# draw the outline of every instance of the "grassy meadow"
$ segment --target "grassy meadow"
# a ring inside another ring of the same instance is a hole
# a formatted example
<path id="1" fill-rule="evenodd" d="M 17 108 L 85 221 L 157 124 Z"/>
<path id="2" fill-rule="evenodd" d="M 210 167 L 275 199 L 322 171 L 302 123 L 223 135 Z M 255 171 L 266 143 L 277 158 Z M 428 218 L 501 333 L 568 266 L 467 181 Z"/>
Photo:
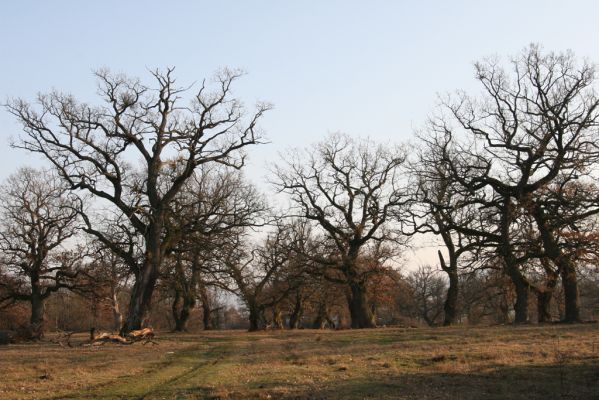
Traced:
<path id="1" fill-rule="evenodd" d="M 73 336 L 72 348 L 59 346 L 49 340 L 33 344 L 17 344 L 0 347 L 0 399 L 599 399 L 599 324 L 509 327 L 385 328 L 369 330 L 320 331 L 308 330 L 249 333 L 238 331 L 219 331 L 183 334 L 159 333 L 156 344 L 84 346 L 86 335 Z"/>

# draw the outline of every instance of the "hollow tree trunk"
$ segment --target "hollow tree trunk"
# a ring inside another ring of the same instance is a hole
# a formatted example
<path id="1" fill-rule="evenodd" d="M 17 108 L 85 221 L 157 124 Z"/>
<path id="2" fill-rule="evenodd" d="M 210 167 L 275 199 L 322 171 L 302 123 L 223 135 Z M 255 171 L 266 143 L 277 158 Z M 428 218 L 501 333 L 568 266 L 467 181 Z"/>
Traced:
<path id="1" fill-rule="evenodd" d="M 351 320 L 351 327 L 355 329 L 370 328 L 376 327 L 375 326 L 373 315 L 367 299 L 366 288 L 361 284 L 357 282 L 350 282 L 349 287 L 350 291 L 348 297 L 348 303 Z"/>

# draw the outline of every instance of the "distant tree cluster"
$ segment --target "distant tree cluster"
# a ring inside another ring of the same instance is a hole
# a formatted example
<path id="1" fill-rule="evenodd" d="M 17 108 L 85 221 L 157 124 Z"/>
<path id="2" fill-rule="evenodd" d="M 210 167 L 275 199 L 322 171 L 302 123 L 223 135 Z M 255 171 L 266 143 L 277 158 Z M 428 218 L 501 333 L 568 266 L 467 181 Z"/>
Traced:
<path id="1" fill-rule="evenodd" d="M 0 217 L 0 314 L 5 328 L 21 328 L 30 339 L 42 338 L 44 329 L 107 328 L 125 333 L 148 325 L 182 331 L 194 326 L 205 328 L 364 328 L 394 324 L 515 323 L 561 321 L 576 322 L 595 317 L 599 308 L 599 279 L 597 274 L 599 194 L 599 106 L 594 65 L 578 62 L 572 53 L 545 53 L 534 44 L 506 63 L 492 57 L 474 65 L 482 93 L 475 97 L 462 92 L 441 97 L 438 106 L 413 143 L 393 145 L 331 133 L 319 144 L 285 153 L 271 168 L 270 184 L 286 206 L 278 207 L 243 176 L 247 149 L 264 142 L 258 123 L 271 106 L 260 103 L 251 111 L 232 95 L 232 87 L 241 73 L 224 69 L 195 91 L 176 85 L 172 69 L 153 72 L 154 85 L 103 70 L 97 73 L 101 103 L 93 107 L 61 92 L 39 95 L 35 103 L 14 99 L 5 106 L 23 125 L 23 133 L 12 146 L 42 155 L 51 164 L 47 170 L 20 169 L 4 183 Z M 439 265 L 411 266 L 405 264 L 407 252 L 425 238 L 437 237 Z"/>

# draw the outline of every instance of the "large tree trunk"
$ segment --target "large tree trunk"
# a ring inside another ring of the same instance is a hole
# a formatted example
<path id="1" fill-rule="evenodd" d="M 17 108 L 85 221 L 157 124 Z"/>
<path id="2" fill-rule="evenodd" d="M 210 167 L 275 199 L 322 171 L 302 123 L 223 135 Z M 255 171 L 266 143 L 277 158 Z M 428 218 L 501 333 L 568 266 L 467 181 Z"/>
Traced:
<path id="1" fill-rule="evenodd" d="M 550 310 L 552 295 L 552 291 L 544 290 L 538 290 L 537 293 L 537 313 L 538 323 L 551 322 L 551 310 Z"/>
<path id="2" fill-rule="evenodd" d="M 564 322 L 568 322 L 571 323 L 580 321 L 580 307 L 578 283 L 577 281 L 576 270 L 571 260 L 561 260 L 560 273 L 564 292 L 565 310 Z"/>
<path id="3" fill-rule="evenodd" d="M 190 297 L 188 294 L 182 293 L 180 291 L 176 291 L 175 297 L 172 308 L 173 317 L 175 322 L 175 326 L 174 331 L 179 332 L 186 331 L 191 309 L 193 308 L 195 303 L 195 299 Z"/>
<path id="4" fill-rule="evenodd" d="M 133 286 L 126 320 L 121 330 L 121 334 L 123 335 L 133 330 L 141 329 L 146 322 L 150 308 L 152 296 L 158 276 L 158 270 L 159 266 L 148 260 L 144 265 Z"/>
<path id="5" fill-rule="evenodd" d="M 32 292 L 31 299 L 31 309 L 30 324 L 28 330 L 29 339 L 38 340 L 42 339 L 44 334 L 44 307 L 45 299 L 39 292 L 35 291 L 36 292 Z"/>
<path id="6" fill-rule="evenodd" d="M 448 274 L 449 278 L 449 285 L 447 290 L 446 299 L 444 305 L 444 317 L 443 326 L 449 326 L 457 322 L 457 307 L 459 292 L 459 281 L 457 271 Z"/>
<path id="7" fill-rule="evenodd" d="M 203 330 L 210 330 L 214 329 L 213 323 L 212 320 L 212 312 L 213 310 L 211 309 L 209 304 L 202 302 L 202 314 Z"/>
<path id="8" fill-rule="evenodd" d="M 135 275 L 135 282 L 133 286 L 126 320 L 121 329 L 121 336 L 133 330 L 138 330 L 144 327 L 150 310 L 153 292 L 158 278 L 162 260 L 161 245 L 162 223 L 155 222 L 150 229 L 146 242 L 146 247 L 145 258 L 140 270 Z"/>
<path id="9" fill-rule="evenodd" d="M 459 280 L 457 268 L 457 256 L 450 237 L 448 238 L 444 237 L 449 253 L 449 265 L 447 265 L 441 251 L 438 251 L 438 255 L 442 269 L 447 273 L 449 280 L 449 284 L 444 305 L 444 320 L 443 325 L 448 326 L 454 324 L 457 319 L 457 306 L 459 291 Z"/>
<path id="10" fill-rule="evenodd" d="M 551 302 L 554 290 L 557 284 L 558 278 L 558 273 L 552 268 L 548 259 L 542 257 L 541 262 L 545 270 L 546 276 L 544 287 L 536 289 L 537 297 L 537 318 L 539 323 L 551 322 L 552 318 L 551 313 Z"/>
<path id="11" fill-rule="evenodd" d="M 375 327 L 374 318 L 370 305 L 369 307 L 365 286 L 356 282 L 351 282 L 349 285 L 348 303 L 351 319 L 351 327 L 354 329 L 371 328 Z"/>
<path id="12" fill-rule="evenodd" d="M 143 265 L 141 271 L 136 275 L 136 279 L 131 292 L 131 299 L 129 302 L 129 307 L 125 321 L 121 330 L 121 336 L 129 332 L 134 330 L 141 329 L 146 322 L 149 314 L 152 301 L 152 296 L 158 277 L 158 273 L 160 266 L 160 257 L 154 257 L 150 254 L 146 256 L 146 260 Z"/>
<path id="13" fill-rule="evenodd" d="M 252 332 L 260 330 L 261 326 L 261 312 L 257 306 L 255 305 L 249 305 L 249 322 L 250 324 L 249 331 Z"/>
<path id="14" fill-rule="evenodd" d="M 539 204 L 535 204 L 534 215 L 543 243 L 547 255 L 557 267 L 562 280 L 562 285 L 564 290 L 565 310 L 564 322 L 576 322 L 580 321 L 580 305 L 578 285 L 575 266 L 571 258 L 566 254 L 564 254 L 556 238 L 554 231 L 549 225 L 545 211 Z"/>
<path id="15" fill-rule="evenodd" d="M 519 273 L 518 270 L 518 274 L 511 274 L 512 282 L 514 285 L 516 296 L 516 300 L 514 305 L 515 317 L 514 322 L 518 324 L 525 323 L 529 322 L 529 311 L 528 313 L 530 287 L 528 283 L 522 277 L 518 277 Z"/>
<path id="16" fill-rule="evenodd" d="M 506 196 L 504 200 L 503 208 L 501 218 L 501 239 L 497 250 L 503 261 L 506 274 L 510 277 L 514 285 L 516 296 L 516 301 L 514 305 L 515 317 L 515 323 L 527 323 L 529 319 L 528 311 L 530 284 L 522 274 L 519 269 L 519 265 L 513 253 L 510 232 L 512 217 L 512 206 L 510 198 Z"/>

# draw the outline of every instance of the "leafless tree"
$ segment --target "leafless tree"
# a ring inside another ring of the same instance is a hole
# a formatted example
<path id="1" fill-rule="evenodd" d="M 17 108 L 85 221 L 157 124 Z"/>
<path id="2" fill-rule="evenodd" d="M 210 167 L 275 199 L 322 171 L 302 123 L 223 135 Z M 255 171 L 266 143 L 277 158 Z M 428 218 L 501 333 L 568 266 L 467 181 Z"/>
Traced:
<path id="1" fill-rule="evenodd" d="M 411 207 L 413 231 L 420 233 L 432 233 L 441 237 L 445 250 L 437 250 L 441 270 L 447 274 L 448 280 L 446 299 L 444 305 L 444 325 L 451 325 L 457 321 L 458 311 L 460 261 L 464 264 L 471 264 L 464 261 L 466 255 L 472 255 L 489 244 L 487 236 L 466 234 L 456 227 L 471 229 L 476 226 L 481 226 L 480 220 L 481 214 L 472 200 L 469 191 L 464 189 L 452 176 L 452 168 L 456 168 L 450 135 L 433 134 L 429 135 L 424 134 L 419 137 L 418 145 L 414 146 L 413 157 L 410 167 L 413 196 L 414 202 Z M 470 261 L 477 258 L 470 256 Z M 468 265 L 462 265 L 463 269 Z M 451 163 L 446 161 L 452 159 Z"/>
<path id="2" fill-rule="evenodd" d="M 230 235 L 236 235 L 252 228 L 263 226 L 266 222 L 268 205 L 261 193 L 237 171 L 231 169 L 207 167 L 203 166 L 194 173 L 172 204 L 172 210 L 167 219 L 166 229 L 170 237 L 179 238 L 171 253 L 173 268 L 163 274 L 174 295 L 173 310 L 176 331 L 185 330 L 190 311 L 194 308 L 199 296 L 204 316 L 204 327 L 210 329 L 210 314 L 215 311 L 210 305 L 209 286 L 227 287 L 226 280 L 222 280 L 221 255 L 218 248 L 227 245 Z"/>
<path id="3" fill-rule="evenodd" d="M 438 324 L 444 308 L 444 293 L 446 290 L 446 281 L 440 276 L 439 272 L 429 265 L 419 266 L 417 270 L 410 273 L 406 279 L 413 292 L 414 300 L 418 310 L 418 316 L 430 326 L 434 326 Z"/>
<path id="4" fill-rule="evenodd" d="M 88 245 L 93 251 L 88 273 L 93 279 L 90 292 L 91 295 L 102 303 L 108 304 L 112 312 L 112 330 L 119 331 L 123 323 L 123 313 L 121 309 L 121 303 L 128 290 L 129 282 L 131 273 L 129 269 L 117 255 L 108 249 L 102 244 L 97 241 L 93 240 Z"/>
<path id="5" fill-rule="evenodd" d="M 213 79 L 216 87 L 212 92 L 204 81 L 187 106 L 182 104 L 182 97 L 192 89 L 177 87 L 171 69 L 152 72 L 156 87 L 145 86 L 139 80 L 101 70 L 96 73 L 99 83 L 99 93 L 104 103 L 98 106 L 92 106 L 78 101 L 71 95 L 55 92 L 39 95 L 35 105 L 19 99 L 8 102 L 7 109 L 22 123 L 24 133 L 14 146 L 41 154 L 52 163 L 60 175 L 74 189 L 92 195 L 99 203 L 108 204 L 126 226 L 125 230 L 139 236 L 143 257 L 135 257 L 131 248 L 113 240 L 92 218 L 86 218 L 88 232 L 96 237 L 125 261 L 133 273 L 134 283 L 126 320 L 122 328 L 122 333 L 142 327 L 146 317 L 164 256 L 175 243 L 165 235 L 165 223 L 170 204 L 199 165 L 217 163 L 240 169 L 244 165 L 245 157 L 244 148 L 260 143 L 260 133 L 256 124 L 270 106 L 259 103 L 256 112 L 245 118 L 246 112 L 241 102 L 232 96 L 231 87 L 241 74 L 237 71 L 223 70 Z M 142 165 L 137 166 L 130 163 L 142 159 Z"/>
<path id="6" fill-rule="evenodd" d="M 486 232 L 497 244 L 496 250 L 502 260 L 505 272 L 512 280 L 516 293 L 516 322 L 526 322 L 528 318 L 528 301 L 531 284 L 523 268 L 527 260 L 541 256 L 518 244 L 519 220 L 527 211 L 526 204 L 565 173 L 569 176 L 586 175 L 599 156 L 597 145 L 597 124 L 599 100 L 593 88 L 595 77 L 594 66 L 584 63 L 579 65 L 571 53 L 558 54 L 552 53 L 543 54 L 538 46 L 532 45 L 510 61 L 508 73 L 498 59 L 489 59 L 476 64 L 477 79 L 483 87 L 483 95 L 479 100 L 460 93 L 443 101 L 442 112 L 432 121 L 432 128 L 436 133 L 450 136 L 455 145 L 453 159 L 447 158 L 454 179 L 479 199 L 480 210 L 496 210 L 496 232 Z M 573 289 L 565 291 L 567 297 L 576 297 Z M 569 271 L 570 281 L 575 282 L 575 271 Z M 565 320 L 577 319 L 576 315 L 568 315 Z"/>
<path id="7" fill-rule="evenodd" d="M 297 229 L 297 226 L 292 223 L 284 223 L 279 221 L 274 231 L 270 232 L 262 244 L 253 248 L 239 235 L 227 250 L 224 259 L 224 265 L 228 274 L 234 283 L 233 293 L 237 294 L 247 307 L 249 313 L 250 331 L 254 331 L 264 327 L 265 319 L 264 313 L 269 307 L 277 311 L 279 304 L 297 290 L 303 283 L 308 268 L 303 257 L 295 252 L 297 242 L 301 240 L 302 231 Z M 278 317 L 278 312 L 273 316 Z"/>
<path id="8" fill-rule="evenodd" d="M 332 264 L 338 273 L 328 278 L 348 286 L 348 302 L 353 328 L 366 328 L 375 326 L 366 291 L 366 285 L 370 275 L 377 273 L 376 269 L 360 268 L 359 261 L 361 255 L 367 247 L 404 243 L 405 239 L 396 223 L 392 225 L 392 219 L 401 221 L 400 214 L 408 199 L 402 186 L 402 174 L 400 169 L 406 158 L 403 148 L 375 144 L 370 141 L 358 141 L 340 133 L 329 136 L 322 142 L 302 152 L 298 151 L 288 154 L 274 170 L 275 178 L 274 185 L 280 191 L 289 195 L 293 204 L 292 214 L 311 221 L 322 230 L 335 249 L 334 255 L 322 263 L 329 271 Z"/>
<path id="9" fill-rule="evenodd" d="M 9 279 L 0 281 L 1 291 L 3 297 L 0 301 L 25 301 L 31 304 L 30 328 L 30 338 L 37 339 L 43 337 L 44 303 L 51 294 L 62 288 L 73 289 L 76 285 L 81 259 L 74 243 L 67 243 L 76 233 L 77 212 L 74 207 L 74 199 L 69 196 L 67 188 L 59 178 L 50 171 L 22 168 L 16 173 L 10 176 L 0 189 L 4 194 L 3 201 L 0 205 L 0 248 L 1 253 L 0 266 L 2 274 Z"/>

